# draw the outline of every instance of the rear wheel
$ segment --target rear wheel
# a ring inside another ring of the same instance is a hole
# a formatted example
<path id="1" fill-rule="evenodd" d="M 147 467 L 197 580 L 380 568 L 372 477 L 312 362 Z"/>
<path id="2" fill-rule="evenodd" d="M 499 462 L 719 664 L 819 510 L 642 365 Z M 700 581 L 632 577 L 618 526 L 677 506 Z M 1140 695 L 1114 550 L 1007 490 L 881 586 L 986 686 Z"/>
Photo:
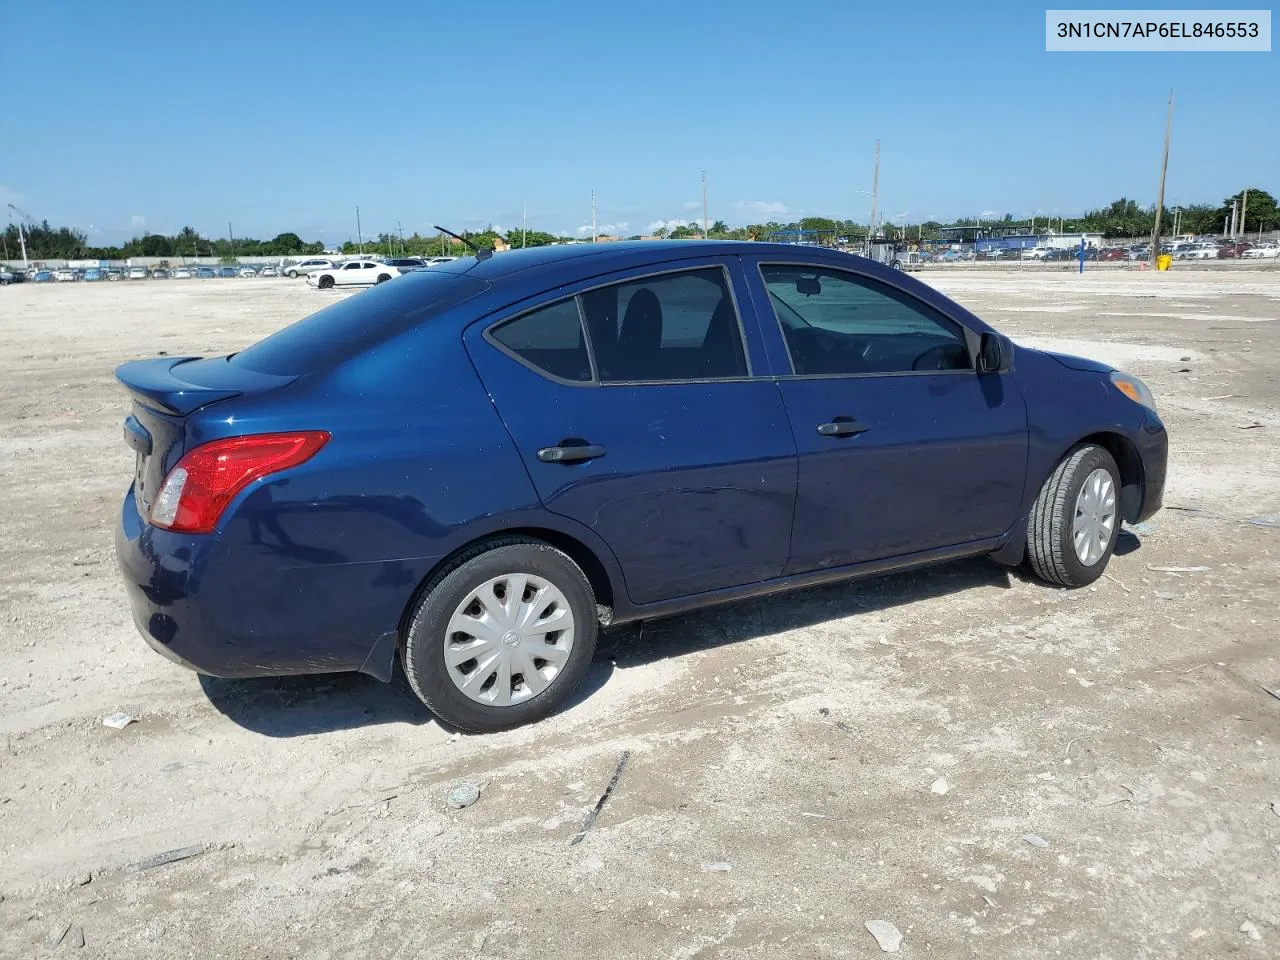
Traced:
<path id="1" fill-rule="evenodd" d="M 376 283 L 382 283 L 390 280 L 391 276 L 387 274 L 379 274 L 377 278 Z"/>
<path id="2" fill-rule="evenodd" d="M 585 575 L 569 556 L 541 541 L 511 537 L 484 543 L 464 552 L 430 580 L 415 607 L 406 635 L 403 653 L 404 670 L 415 693 L 439 719 L 461 730 L 478 733 L 505 730 L 538 720 L 560 707 L 578 686 L 593 657 L 598 627 L 594 594 Z"/>
<path id="3" fill-rule="evenodd" d="M 331 289 L 334 285 L 334 280 L 332 276 L 323 276 L 319 278 L 318 285 L 319 289 Z"/>
<path id="4" fill-rule="evenodd" d="M 1042 580 L 1062 586 L 1078 587 L 1090 584 L 1102 575 L 1113 552 L 1120 526 L 1120 477 L 1112 455 L 1102 447 L 1086 443 L 1070 451 L 1045 481 L 1029 516 L 1027 552 L 1032 569 Z"/>

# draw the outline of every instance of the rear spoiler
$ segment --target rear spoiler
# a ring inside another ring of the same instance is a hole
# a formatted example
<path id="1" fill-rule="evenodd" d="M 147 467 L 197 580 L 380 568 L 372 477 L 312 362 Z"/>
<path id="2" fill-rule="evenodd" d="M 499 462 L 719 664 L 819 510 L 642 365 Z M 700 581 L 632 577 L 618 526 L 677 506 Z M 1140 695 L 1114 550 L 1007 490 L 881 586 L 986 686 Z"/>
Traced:
<path id="1" fill-rule="evenodd" d="M 198 357 L 159 357 L 128 362 L 116 368 L 115 376 L 137 402 L 170 415 L 185 416 L 204 406 L 246 393 L 272 389 L 293 381 L 297 377 L 266 374 L 231 365 L 228 357 L 202 359 Z"/>

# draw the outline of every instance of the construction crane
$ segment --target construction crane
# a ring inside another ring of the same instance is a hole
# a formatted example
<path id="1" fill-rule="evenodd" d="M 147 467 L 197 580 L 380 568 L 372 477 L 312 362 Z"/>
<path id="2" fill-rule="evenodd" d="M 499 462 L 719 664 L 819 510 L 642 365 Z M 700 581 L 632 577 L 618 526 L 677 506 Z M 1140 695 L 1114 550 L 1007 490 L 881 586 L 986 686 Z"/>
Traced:
<path id="1" fill-rule="evenodd" d="M 12 203 L 7 203 L 8 210 L 18 215 L 17 223 L 24 270 L 29 266 L 22 221 L 24 219 L 34 225 L 38 225 L 37 221 L 31 215 Z"/>

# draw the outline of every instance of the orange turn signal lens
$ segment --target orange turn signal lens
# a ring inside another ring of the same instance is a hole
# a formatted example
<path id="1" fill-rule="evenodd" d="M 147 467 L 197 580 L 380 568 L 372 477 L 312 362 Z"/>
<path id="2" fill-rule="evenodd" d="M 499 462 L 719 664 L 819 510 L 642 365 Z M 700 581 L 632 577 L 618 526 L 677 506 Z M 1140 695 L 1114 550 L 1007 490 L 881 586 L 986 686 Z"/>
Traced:
<path id="1" fill-rule="evenodd" d="M 1143 401 L 1138 389 L 1132 382 L 1117 378 L 1114 382 L 1116 387 L 1129 398 L 1135 402 L 1142 403 Z"/>

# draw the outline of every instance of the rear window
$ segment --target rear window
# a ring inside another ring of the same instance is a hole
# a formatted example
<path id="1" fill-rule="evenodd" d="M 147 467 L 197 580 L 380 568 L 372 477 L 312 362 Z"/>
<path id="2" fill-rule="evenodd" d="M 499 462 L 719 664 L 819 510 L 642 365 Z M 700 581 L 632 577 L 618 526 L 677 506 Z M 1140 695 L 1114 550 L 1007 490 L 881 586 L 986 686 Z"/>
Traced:
<path id="1" fill-rule="evenodd" d="M 283 329 L 231 357 L 231 363 L 259 372 L 280 375 L 300 375 L 332 366 L 375 344 L 398 334 L 488 289 L 489 285 L 476 279 L 444 273 L 421 271 L 409 274 L 391 283 L 382 284 L 338 302 Z"/>

